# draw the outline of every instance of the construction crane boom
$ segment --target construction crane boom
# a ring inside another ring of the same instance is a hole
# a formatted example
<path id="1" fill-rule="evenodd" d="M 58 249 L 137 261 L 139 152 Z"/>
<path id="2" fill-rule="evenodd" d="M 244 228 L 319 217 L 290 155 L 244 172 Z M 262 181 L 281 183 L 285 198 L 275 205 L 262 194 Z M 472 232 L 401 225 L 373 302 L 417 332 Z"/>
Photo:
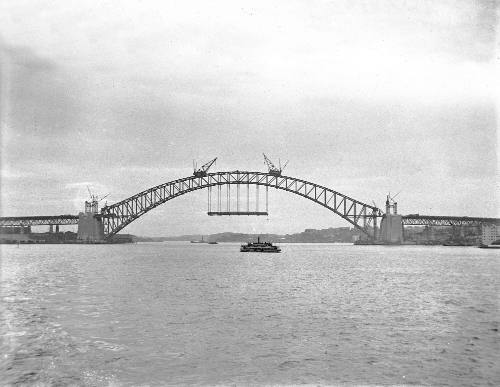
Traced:
<path id="1" fill-rule="evenodd" d="M 392 196 L 390 192 L 389 193 L 387 196 L 386 203 L 386 213 L 389 215 L 391 207 L 393 210 L 393 214 L 397 214 L 397 210 L 398 204 L 395 199 L 401 192 L 400 190 L 396 195 Z"/>
<path id="2" fill-rule="evenodd" d="M 279 163 L 279 167 L 276 167 L 268 157 L 263 153 L 264 159 L 264 161 L 268 168 L 268 173 L 272 175 L 279 176 L 281 176 L 282 171 L 286 166 L 288 164 L 288 160 L 283 166 L 282 168 L 281 163 L 280 161 Z"/>
<path id="3" fill-rule="evenodd" d="M 195 166 L 193 174 L 196 177 L 202 177 L 207 176 L 207 173 L 211 166 L 216 162 L 217 158 L 214 158 L 199 168 L 195 168 L 197 167 Z"/>

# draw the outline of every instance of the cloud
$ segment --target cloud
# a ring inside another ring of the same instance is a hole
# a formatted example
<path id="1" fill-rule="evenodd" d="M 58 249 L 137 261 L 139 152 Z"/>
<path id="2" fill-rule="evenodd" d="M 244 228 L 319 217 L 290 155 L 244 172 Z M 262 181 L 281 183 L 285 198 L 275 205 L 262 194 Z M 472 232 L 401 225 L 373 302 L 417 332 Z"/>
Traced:
<path id="1" fill-rule="evenodd" d="M 0 51 L 2 55 L 2 64 L 1 81 L 5 86 L 2 95 L 2 110 L 4 114 L 2 121 L 2 132 L 4 136 L 4 146 L 8 149 L 23 137 L 22 141 L 29 146 L 31 136 L 42 142 L 52 141 L 52 146 L 57 138 L 65 135 L 72 130 L 72 125 L 76 118 L 77 108 L 71 92 L 71 84 L 64 71 L 53 61 L 37 54 L 30 48 L 16 46 L 0 43 Z"/>
<path id="2" fill-rule="evenodd" d="M 41 72 L 44 73 L 53 71 L 57 67 L 55 63 L 47 58 L 43 58 L 35 54 L 31 48 L 27 47 L 12 46 L 1 42 L 0 48 L 1 47 L 3 61 L 3 65 L 19 66 L 27 70 L 32 73 L 37 73 Z"/>

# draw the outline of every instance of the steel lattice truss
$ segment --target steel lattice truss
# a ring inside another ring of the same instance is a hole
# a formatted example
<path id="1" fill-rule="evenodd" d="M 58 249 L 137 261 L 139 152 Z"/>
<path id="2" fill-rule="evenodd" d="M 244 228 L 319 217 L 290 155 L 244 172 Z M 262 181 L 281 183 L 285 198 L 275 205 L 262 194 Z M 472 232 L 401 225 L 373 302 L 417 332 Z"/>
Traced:
<path id="1" fill-rule="evenodd" d="M 44 225 L 74 225 L 78 224 L 79 215 L 60 215 L 56 216 L 35 216 L 13 217 L 0 217 L 0 227 L 22 227 Z"/>
<path id="2" fill-rule="evenodd" d="M 140 216 L 169 200 L 193 191 L 219 185 L 233 184 L 266 186 L 290 192 L 308 199 L 334 212 L 371 237 L 374 237 L 374 230 L 376 230 L 376 218 L 382 216 L 382 212 L 377 207 L 371 206 L 330 189 L 307 181 L 285 176 L 278 176 L 261 172 L 232 171 L 234 172 L 224 172 L 210 173 L 205 176 L 199 177 L 192 176 L 165 183 L 141 192 L 115 204 L 103 207 L 101 213 L 105 229 L 105 233 L 108 238 L 118 232 Z M 373 220 L 373 226 L 369 226 Z"/>
<path id="3" fill-rule="evenodd" d="M 402 217 L 402 221 L 404 225 L 415 225 L 438 226 L 474 226 L 478 227 L 482 224 L 496 224 L 500 225 L 500 219 L 496 218 L 463 217 L 447 216 L 437 216 L 415 215 L 407 215 Z"/>

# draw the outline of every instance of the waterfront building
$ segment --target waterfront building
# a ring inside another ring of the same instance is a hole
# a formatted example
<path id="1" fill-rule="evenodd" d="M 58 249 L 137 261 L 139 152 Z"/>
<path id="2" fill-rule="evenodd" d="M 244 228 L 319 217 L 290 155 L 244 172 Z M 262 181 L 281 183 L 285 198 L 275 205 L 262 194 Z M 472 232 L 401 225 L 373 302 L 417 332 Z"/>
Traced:
<path id="1" fill-rule="evenodd" d="M 483 224 L 482 227 L 482 234 L 481 243 L 484 245 L 489 245 L 496 241 L 500 239 L 500 227 L 499 225 L 489 224 Z"/>

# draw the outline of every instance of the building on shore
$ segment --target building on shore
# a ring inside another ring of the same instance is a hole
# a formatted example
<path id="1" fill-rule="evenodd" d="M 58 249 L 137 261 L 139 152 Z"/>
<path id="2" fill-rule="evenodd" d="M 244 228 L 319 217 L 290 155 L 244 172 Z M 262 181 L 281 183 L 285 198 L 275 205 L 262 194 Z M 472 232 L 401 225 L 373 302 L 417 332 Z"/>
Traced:
<path id="1" fill-rule="evenodd" d="M 493 244 L 493 242 L 500 240 L 500 227 L 499 225 L 491 224 L 483 224 L 482 227 L 481 243 L 484 245 L 489 245 Z"/>

